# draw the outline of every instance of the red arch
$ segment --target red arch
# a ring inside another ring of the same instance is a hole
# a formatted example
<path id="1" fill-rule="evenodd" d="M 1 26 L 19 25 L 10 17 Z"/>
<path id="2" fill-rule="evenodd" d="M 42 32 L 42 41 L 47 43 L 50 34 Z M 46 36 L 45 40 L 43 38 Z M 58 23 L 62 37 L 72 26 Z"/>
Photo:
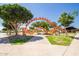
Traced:
<path id="1" fill-rule="evenodd" d="M 26 25 L 26 27 L 32 22 L 38 20 L 43 20 L 49 23 L 51 26 L 56 27 L 58 25 L 54 22 L 51 22 L 49 19 L 41 17 L 37 17 L 39 18 L 34 18 L 28 21 Z"/>
<path id="2" fill-rule="evenodd" d="M 28 21 L 26 25 L 26 28 L 23 28 L 23 33 L 26 33 L 24 34 L 28 33 L 33 34 L 35 32 L 30 32 L 27 28 L 28 25 L 32 22 L 38 20 L 43 20 L 47 22 L 52 26 L 54 27 L 54 28 L 48 31 L 44 30 L 48 33 L 51 33 L 52 34 L 57 32 L 57 30 L 62 30 L 60 31 L 65 32 L 65 30 L 59 26 L 56 26 L 58 25 L 54 22 L 52 22 L 46 18 L 40 17 L 36 18 L 34 18 Z"/>

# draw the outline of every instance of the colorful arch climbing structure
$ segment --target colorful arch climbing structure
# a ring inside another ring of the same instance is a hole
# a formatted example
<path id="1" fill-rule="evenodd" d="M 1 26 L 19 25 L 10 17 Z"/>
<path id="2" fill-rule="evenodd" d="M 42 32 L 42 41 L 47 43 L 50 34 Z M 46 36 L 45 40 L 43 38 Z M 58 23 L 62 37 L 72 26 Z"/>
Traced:
<path id="1" fill-rule="evenodd" d="M 26 28 L 23 29 L 23 32 L 26 33 L 33 34 L 34 32 L 33 30 L 33 33 L 28 30 L 27 31 L 27 26 L 32 22 L 38 20 L 43 20 L 47 22 L 52 26 L 54 27 L 50 30 L 48 31 L 46 31 L 46 33 L 53 34 L 57 32 L 59 30 L 63 32 L 65 32 L 65 30 L 59 26 L 56 26 L 58 25 L 54 22 L 51 22 L 49 19 L 41 17 L 37 17 L 39 18 L 34 18 L 28 21 L 26 25 Z"/>

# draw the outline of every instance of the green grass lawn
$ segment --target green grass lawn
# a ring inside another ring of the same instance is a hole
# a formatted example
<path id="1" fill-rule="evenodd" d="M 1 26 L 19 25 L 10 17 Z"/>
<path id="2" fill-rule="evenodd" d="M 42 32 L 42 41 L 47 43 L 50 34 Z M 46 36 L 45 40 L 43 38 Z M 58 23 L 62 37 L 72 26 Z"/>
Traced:
<path id="1" fill-rule="evenodd" d="M 58 45 L 69 46 L 71 44 L 72 38 L 68 36 L 62 35 L 58 36 L 47 36 L 48 40 L 51 44 Z"/>
<path id="2" fill-rule="evenodd" d="M 27 36 L 23 38 L 13 38 L 9 40 L 10 43 L 14 45 L 19 45 L 24 44 L 24 43 L 29 41 L 32 37 L 33 36 Z"/>

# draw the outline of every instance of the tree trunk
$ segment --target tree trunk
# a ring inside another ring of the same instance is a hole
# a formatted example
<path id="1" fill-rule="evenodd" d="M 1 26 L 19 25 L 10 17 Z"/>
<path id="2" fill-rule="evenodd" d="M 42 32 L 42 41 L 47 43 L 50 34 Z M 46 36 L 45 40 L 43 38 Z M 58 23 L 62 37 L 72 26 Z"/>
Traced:
<path id="1" fill-rule="evenodd" d="M 13 30 L 14 30 L 16 36 L 17 34 L 18 36 L 17 24 L 15 24 L 11 22 L 11 24 L 10 25 Z"/>
<path id="2" fill-rule="evenodd" d="M 67 37 L 68 35 L 68 33 L 66 29 L 68 27 L 65 27 L 65 33 Z"/>
<path id="3" fill-rule="evenodd" d="M 8 33 L 8 28 L 7 31 L 7 36 L 9 32 Z"/>
<path id="4" fill-rule="evenodd" d="M 9 35 L 11 35 L 11 30 L 9 30 Z"/>
<path id="5" fill-rule="evenodd" d="M 17 28 L 15 28 L 15 34 L 17 37 L 18 33 Z"/>
<path id="6" fill-rule="evenodd" d="M 12 25 L 14 26 L 15 34 L 16 37 L 18 35 L 17 24 Z"/>

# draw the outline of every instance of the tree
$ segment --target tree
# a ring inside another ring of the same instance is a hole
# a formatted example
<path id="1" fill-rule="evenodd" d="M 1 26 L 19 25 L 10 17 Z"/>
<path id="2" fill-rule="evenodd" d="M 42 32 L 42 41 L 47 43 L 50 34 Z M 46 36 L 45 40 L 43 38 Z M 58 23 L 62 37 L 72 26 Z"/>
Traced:
<path id="1" fill-rule="evenodd" d="M 12 27 L 6 23 L 5 22 L 1 24 L 5 27 L 1 30 L 6 31 L 8 32 L 6 33 L 11 35 L 11 31 L 13 31 Z"/>
<path id="2" fill-rule="evenodd" d="M 17 36 L 18 33 L 18 29 L 17 31 L 18 27 L 19 29 L 18 24 L 23 23 L 25 23 L 33 17 L 32 13 L 26 8 L 21 6 L 17 4 L 5 4 L 1 6 L 0 7 L 0 18 L 2 18 L 4 22 L 6 22 L 7 25 L 11 26 L 11 27 L 14 31 L 16 34 Z"/>
<path id="3" fill-rule="evenodd" d="M 50 25 L 46 22 L 44 21 L 37 21 L 39 22 L 34 22 L 31 26 L 31 27 L 29 28 L 34 29 L 34 27 L 42 27 L 46 29 L 47 30 L 49 30 Z"/>
<path id="4" fill-rule="evenodd" d="M 61 14 L 60 18 L 59 18 L 58 22 L 62 24 L 59 26 L 64 26 L 65 27 L 65 31 L 66 35 L 68 35 L 67 32 L 66 28 L 71 25 L 74 21 L 75 17 L 78 16 L 78 12 L 77 11 L 73 11 L 75 12 L 69 13 L 65 12 Z"/>
<path id="5" fill-rule="evenodd" d="M 65 12 L 61 14 L 60 18 L 59 18 L 58 22 L 61 23 L 62 26 L 66 27 L 70 26 L 70 23 L 71 25 L 74 21 L 76 15 L 77 17 L 78 13 L 74 11 L 75 12 L 69 13 Z"/>

